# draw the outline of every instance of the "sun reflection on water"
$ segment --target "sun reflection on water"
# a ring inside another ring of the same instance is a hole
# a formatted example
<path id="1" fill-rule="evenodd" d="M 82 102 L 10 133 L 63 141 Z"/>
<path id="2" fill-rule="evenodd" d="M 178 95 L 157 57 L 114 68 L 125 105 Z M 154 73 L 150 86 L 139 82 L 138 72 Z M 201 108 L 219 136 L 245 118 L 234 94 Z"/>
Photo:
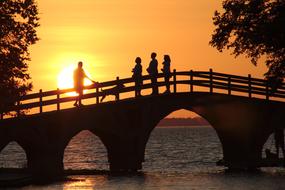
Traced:
<path id="1" fill-rule="evenodd" d="M 72 190 L 76 189 L 85 190 L 93 190 L 93 188 L 95 185 L 95 181 L 90 179 L 77 179 L 76 181 L 72 181 L 64 184 L 63 190 Z"/>

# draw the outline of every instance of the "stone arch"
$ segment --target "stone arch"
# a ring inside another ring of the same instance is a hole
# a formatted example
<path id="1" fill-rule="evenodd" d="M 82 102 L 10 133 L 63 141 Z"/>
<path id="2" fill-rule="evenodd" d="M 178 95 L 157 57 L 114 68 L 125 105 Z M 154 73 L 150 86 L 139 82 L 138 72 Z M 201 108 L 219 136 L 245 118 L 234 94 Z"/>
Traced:
<path id="1" fill-rule="evenodd" d="M 274 130 L 270 130 L 269 132 L 268 130 L 266 135 L 264 135 L 265 137 L 262 142 L 263 142 L 262 151 L 262 158 L 266 158 L 266 149 L 270 150 L 271 153 L 276 153 L 278 152 L 275 145 L 275 133 L 274 135 L 275 131 Z M 281 148 L 279 148 L 279 158 L 283 158 L 284 155 L 283 154 Z M 283 132 L 284 134 L 284 131 Z"/>
<path id="2" fill-rule="evenodd" d="M 215 128 L 204 118 L 200 115 L 193 111 L 188 108 L 184 109 L 177 108 L 166 115 L 156 121 L 157 124 L 153 128 L 147 141 L 145 148 L 145 162 L 143 167 L 147 169 L 152 167 L 148 160 L 152 160 L 154 163 L 157 157 L 158 158 L 158 153 L 165 155 L 163 158 L 159 157 L 157 160 L 159 164 L 166 168 L 170 168 L 176 165 L 178 166 L 187 159 L 190 159 L 187 161 L 193 161 L 201 163 L 201 167 L 203 162 L 211 165 L 211 166 L 216 165 L 216 162 L 223 158 L 222 144 L 220 139 Z M 159 124 L 168 124 L 162 120 L 169 116 L 174 118 L 173 114 L 183 110 L 186 117 L 196 118 L 192 122 L 198 126 L 192 127 L 181 127 L 183 126 L 173 127 L 170 126 L 166 127 L 158 127 Z M 210 159 L 207 155 L 206 152 L 214 150 L 214 157 Z M 198 142 L 207 144 L 207 147 L 202 147 Z M 201 155 L 198 157 L 194 157 L 197 153 Z M 205 133 L 208 135 L 209 139 L 206 139 Z M 157 145 L 159 151 L 154 149 Z M 196 153 L 194 154 L 190 154 L 191 151 Z M 179 152 L 180 157 L 178 157 L 177 152 Z M 186 142 L 183 144 L 179 144 L 184 141 Z M 164 162 L 160 159 L 165 159 Z M 193 139 L 197 139 L 195 141 Z M 193 141 L 191 144 L 191 140 Z"/>
<path id="3" fill-rule="evenodd" d="M 108 169 L 107 149 L 101 138 L 96 135 L 97 134 L 89 130 L 81 130 L 72 137 L 64 149 L 64 154 L 63 158 L 64 166 L 65 169 L 89 169 L 104 170 Z"/>
<path id="4" fill-rule="evenodd" d="M 167 112 L 163 113 L 160 117 L 156 118 L 155 125 L 154 127 L 156 127 L 161 121 L 162 120 L 173 114 L 177 112 L 183 111 L 192 114 L 188 117 L 197 117 L 201 118 L 200 122 L 204 122 L 205 124 L 210 126 L 214 128 L 214 126 L 212 125 L 210 120 L 209 120 L 201 114 L 194 109 L 195 108 L 189 107 L 183 107 L 185 106 L 181 107 L 182 108 L 178 107 L 177 109 L 177 107 L 169 109 Z"/>
<path id="5" fill-rule="evenodd" d="M 28 164 L 27 158 L 27 154 L 23 147 L 19 143 L 15 141 L 11 141 L 4 146 L 0 153 L 0 168 L 27 168 Z"/>
<path id="6" fill-rule="evenodd" d="M 282 113 L 285 113 L 283 112 L 279 112 L 278 109 L 273 107 L 271 110 L 272 111 L 267 114 L 267 121 L 266 123 L 267 127 L 264 127 L 262 131 L 262 135 L 263 134 L 260 139 L 262 146 L 262 157 L 264 158 L 266 157 L 265 150 L 268 149 L 272 152 L 270 153 L 277 153 L 277 151 L 275 145 L 275 139 L 274 134 L 276 129 L 284 129 L 285 124 L 283 119 L 284 117 Z M 283 155 L 281 149 L 279 149 L 279 157 L 283 157 Z"/>
<path id="7" fill-rule="evenodd" d="M 207 94 L 194 94 L 193 96 L 186 93 L 184 94 L 164 96 L 154 99 L 155 103 L 150 101 L 149 106 L 150 107 L 146 109 L 144 114 L 148 114 L 152 118 L 148 119 L 147 117 L 148 122 L 147 124 L 149 132 L 150 131 L 154 130 L 153 129 L 160 121 L 161 120 L 166 117 L 170 114 L 177 111 L 182 110 L 186 110 L 194 113 L 200 116 L 206 120 L 217 132 L 218 133 L 215 123 L 215 117 L 211 117 L 213 113 L 208 113 L 213 111 L 213 109 L 210 111 L 208 109 L 211 105 L 216 104 L 220 104 L 218 103 L 212 103 L 216 101 L 209 99 Z M 204 99 L 206 100 L 204 103 Z"/>
<path id="8" fill-rule="evenodd" d="M 263 146 L 262 156 L 264 157 L 266 156 L 265 154 L 265 150 L 268 149 L 273 153 L 277 152 L 276 151 L 275 144 L 274 133 L 272 132 L 268 137 L 266 141 Z M 282 157 L 282 152 L 280 149 L 280 153 Z"/>
<path id="9" fill-rule="evenodd" d="M 174 95 L 167 97 L 162 96 L 153 101 L 151 106 L 144 113 L 150 113 L 148 116 L 148 121 L 145 125 L 148 129 L 148 133 L 150 134 L 152 130 L 160 120 L 173 111 L 180 109 L 186 109 L 197 113 L 207 120 L 216 131 L 222 144 L 223 150 L 223 155 L 226 167 L 235 168 L 250 168 L 259 167 L 261 159 L 262 147 L 270 133 L 272 124 L 273 122 L 269 122 L 268 116 L 271 109 L 267 109 L 272 106 L 265 102 L 258 100 L 249 99 L 242 97 L 217 94 L 191 93 L 186 95 L 186 94 Z M 143 140 L 146 144 L 147 138 Z"/>

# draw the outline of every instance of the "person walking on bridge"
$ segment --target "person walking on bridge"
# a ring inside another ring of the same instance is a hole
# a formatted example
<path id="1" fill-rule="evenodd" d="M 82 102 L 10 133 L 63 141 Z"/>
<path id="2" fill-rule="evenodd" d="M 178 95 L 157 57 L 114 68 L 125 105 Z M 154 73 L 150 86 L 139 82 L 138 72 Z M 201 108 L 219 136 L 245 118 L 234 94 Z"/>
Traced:
<path id="1" fill-rule="evenodd" d="M 151 59 L 152 59 L 150 63 L 148 69 L 147 67 L 147 72 L 148 72 L 151 78 L 152 88 L 152 95 L 154 95 L 158 94 L 157 78 L 158 70 L 157 68 L 158 64 L 157 60 L 156 59 L 157 54 L 154 52 L 152 53 L 151 54 Z"/>
<path id="2" fill-rule="evenodd" d="M 76 102 L 75 100 L 74 106 L 79 107 L 77 106 L 82 106 L 81 99 L 83 94 L 84 84 L 84 78 L 86 78 L 93 82 L 93 83 L 97 83 L 91 79 L 86 75 L 84 70 L 83 67 L 83 62 L 81 61 L 78 62 L 78 66 L 74 71 L 73 75 L 74 83 L 74 87 L 75 91 L 79 94 L 78 95 L 76 98 Z"/>
<path id="3" fill-rule="evenodd" d="M 163 68 L 161 69 L 164 74 L 165 84 L 166 82 L 166 89 L 165 93 L 170 93 L 170 85 L 169 80 L 171 76 L 170 67 L 171 60 L 169 55 L 164 55 L 164 62 L 161 64 L 163 64 Z"/>
<path id="4" fill-rule="evenodd" d="M 142 71 L 141 58 L 139 57 L 138 56 L 135 60 L 136 65 L 135 66 L 132 70 L 133 74 L 133 76 L 132 76 L 135 81 L 135 95 L 136 97 L 141 96 L 141 86 L 143 82 L 142 79 Z"/>

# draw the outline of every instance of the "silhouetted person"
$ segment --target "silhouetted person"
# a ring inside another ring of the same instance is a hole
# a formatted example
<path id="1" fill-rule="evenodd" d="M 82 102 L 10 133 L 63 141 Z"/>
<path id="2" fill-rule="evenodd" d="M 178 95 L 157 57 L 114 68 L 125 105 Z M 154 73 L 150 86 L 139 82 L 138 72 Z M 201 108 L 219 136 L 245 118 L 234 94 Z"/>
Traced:
<path id="1" fill-rule="evenodd" d="M 284 134 L 283 129 L 276 129 L 274 133 L 275 143 L 276 151 L 278 159 L 279 157 L 279 148 L 281 148 L 283 156 L 284 159 L 285 157 L 284 141 Z"/>
<path id="2" fill-rule="evenodd" d="M 79 61 L 78 63 L 78 67 L 74 70 L 73 76 L 74 82 L 74 88 L 78 95 L 74 104 L 74 106 L 82 106 L 81 99 L 83 94 L 84 84 L 84 78 L 86 78 L 93 82 L 93 83 L 97 83 L 96 82 L 89 78 L 85 73 L 85 72 L 82 67 L 83 67 L 83 62 Z"/>
<path id="3" fill-rule="evenodd" d="M 169 80 L 171 76 L 170 70 L 170 66 L 171 60 L 169 55 L 164 55 L 164 60 L 162 64 L 163 64 L 163 68 L 161 69 L 164 74 L 164 77 L 166 85 L 166 89 L 165 93 L 170 93 L 170 85 Z"/>
<path id="4" fill-rule="evenodd" d="M 136 65 L 135 66 L 132 70 L 133 74 L 133 77 L 135 81 L 135 96 L 138 97 L 136 96 L 141 96 L 141 86 L 143 82 L 142 79 L 142 71 L 141 58 L 139 57 L 138 56 L 135 60 Z"/>
<path id="5" fill-rule="evenodd" d="M 153 94 L 158 94 L 157 77 L 158 71 L 157 69 L 158 63 L 156 59 L 156 53 L 153 52 L 151 55 L 151 59 L 152 59 L 150 63 L 148 69 L 147 67 L 147 72 L 148 72 L 151 78 L 152 86 L 152 94 L 155 95 Z"/>

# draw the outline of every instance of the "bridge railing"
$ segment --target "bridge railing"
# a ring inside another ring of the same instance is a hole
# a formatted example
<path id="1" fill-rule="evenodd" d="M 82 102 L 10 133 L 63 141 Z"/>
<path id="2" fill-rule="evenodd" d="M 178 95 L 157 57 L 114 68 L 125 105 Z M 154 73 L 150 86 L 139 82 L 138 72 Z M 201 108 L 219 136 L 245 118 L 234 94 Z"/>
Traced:
<path id="1" fill-rule="evenodd" d="M 178 85 L 189 86 L 182 92 L 187 92 L 191 93 L 195 91 L 202 91 L 201 89 L 196 90 L 196 88 L 205 88 L 210 94 L 217 90 L 221 93 L 225 93 L 230 95 L 234 92 L 238 92 L 242 96 L 248 96 L 250 99 L 254 95 L 259 95 L 259 97 L 268 100 L 272 97 L 281 98 L 285 98 L 285 87 L 284 83 L 280 84 L 277 89 L 273 90 L 272 89 L 267 80 L 255 78 L 252 78 L 251 75 L 246 76 L 240 76 L 213 72 L 211 68 L 209 71 L 181 71 L 177 72 L 174 70 L 171 74 L 171 79 L 169 83 L 172 87 L 172 93 L 178 93 Z M 37 93 L 28 94 L 17 99 L 17 104 L 5 110 L 5 113 L 10 112 L 16 113 L 16 116 L 20 116 L 23 111 L 34 108 L 38 108 L 38 113 L 43 113 L 43 107 L 45 106 L 56 105 L 56 110 L 61 110 L 61 104 L 74 101 L 76 100 L 77 96 L 66 96 L 67 93 L 74 92 L 74 89 L 57 89 L 50 91 L 43 91 L 41 90 Z M 124 93 L 135 92 L 134 78 L 119 79 L 117 76 L 116 80 L 109 81 L 98 84 L 94 84 L 84 87 L 85 90 L 92 90 L 86 93 L 82 96 L 82 100 L 87 99 L 94 99 L 93 104 L 100 104 L 100 97 L 109 95 L 111 94 L 115 96 L 115 101 L 120 101 L 120 94 Z M 150 81 L 151 77 L 147 75 L 142 77 L 143 83 L 141 90 L 151 89 L 153 86 Z M 163 79 L 165 75 L 161 73 L 157 75 L 158 81 L 156 85 L 161 88 L 167 84 Z M 122 84 L 126 87 L 109 90 L 119 85 Z M 1 113 L 1 119 L 3 119 L 3 113 Z M 128 98 L 133 98 L 133 96 L 129 96 Z"/>

